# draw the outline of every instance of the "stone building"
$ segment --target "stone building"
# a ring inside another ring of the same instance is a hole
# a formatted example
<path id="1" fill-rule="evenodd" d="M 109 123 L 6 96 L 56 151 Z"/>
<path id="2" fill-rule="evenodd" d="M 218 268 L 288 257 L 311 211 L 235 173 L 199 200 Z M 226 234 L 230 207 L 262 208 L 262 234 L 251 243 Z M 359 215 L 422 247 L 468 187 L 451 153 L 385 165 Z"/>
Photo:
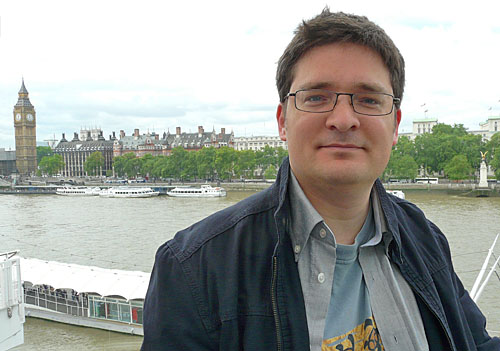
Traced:
<path id="1" fill-rule="evenodd" d="M 171 154 L 173 148 L 180 146 L 189 151 L 197 151 L 204 147 L 213 147 L 218 148 L 223 146 L 234 147 L 234 132 L 227 134 L 225 128 L 221 128 L 221 132 L 217 133 L 214 128 L 212 132 L 205 132 L 203 126 L 198 126 L 198 133 L 181 133 L 181 127 L 176 127 L 176 133 L 164 132 L 162 136 L 153 132 L 140 135 L 139 129 L 135 129 L 133 135 L 127 136 L 121 129 L 119 139 L 114 140 L 113 151 L 114 156 L 121 156 L 127 153 L 133 152 L 138 158 L 147 154 L 151 154 L 154 156 L 167 156 Z"/>
<path id="2" fill-rule="evenodd" d="M 72 141 L 65 140 L 65 133 L 53 152 L 62 156 L 65 164 L 61 174 L 67 177 L 88 175 L 84 169 L 84 164 L 88 156 L 97 150 L 103 154 L 105 160 L 101 175 L 105 175 L 107 171 L 113 168 L 113 158 L 132 152 L 139 158 L 147 154 L 155 156 L 167 156 L 171 154 L 173 148 L 180 146 L 189 151 L 195 151 L 205 147 L 217 147 L 225 146 L 234 147 L 234 133 L 226 134 L 225 128 L 221 128 L 221 132 L 204 132 L 203 127 L 199 125 L 197 133 L 181 133 L 181 127 L 176 127 L 176 134 L 165 133 L 161 136 L 155 133 L 140 134 L 139 129 L 135 129 L 133 135 L 126 136 L 124 130 L 120 131 L 119 138 L 116 138 L 114 131 L 107 141 L 103 136 L 101 129 L 82 129 L 79 136 L 75 131 Z"/>
<path id="3" fill-rule="evenodd" d="M 137 157 L 141 157 L 147 154 L 150 154 L 154 156 L 167 155 L 167 145 L 164 139 L 160 139 L 159 134 L 153 133 L 140 134 L 139 129 L 135 129 L 133 135 L 127 136 L 123 130 L 120 131 L 119 138 L 114 140 L 113 145 L 113 153 L 114 157 L 121 156 L 130 152 L 134 153 Z"/>
<path id="4" fill-rule="evenodd" d="M 16 169 L 16 152 L 15 150 L 9 151 L 11 150 L 5 150 L 4 148 L 0 148 L 0 175 L 6 176 L 10 176 L 11 174 L 15 173 Z"/>
<path id="5" fill-rule="evenodd" d="M 239 151 L 242 150 L 255 150 L 255 151 L 264 149 L 265 146 L 269 146 L 273 148 L 281 147 L 287 150 L 288 146 L 286 141 L 281 140 L 279 136 L 253 136 L 249 137 L 235 137 L 235 149 Z"/>
<path id="6" fill-rule="evenodd" d="M 487 120 L 487 121 L 479 124 L 480 128 L 479 130 L 470 131 L 470 133 L 477 135 L 481 135 L 484 140 L 490 140 L 492 136 L 496 133 L 500 132 L 500 116 L 490 116 Z"/>
<path id="7" fill-rule="evenodd" d="M 398 133 L 400 137 L 405 136 L 413 140 L 419 135 L 421 135 L 427 133 L 432 133 L 432 129 L 437 123 L 438 125 L 438 119 L 436 118 L 423 118 L 421 119 L 417 119 L 413 120 L 412 125 L 412 132 L 405 132 L 399 131 L 399 133 Z"/>
<path id="8" fill-rule="evenodd" d="M 84 130 L 85 135 L 80 136 L 75 132 L 72 140 L 68 142 L 65 138 L 65 133 L 62 134 L 62 138 L 58 144 L 54 149 L 54 153 L 62 156 L 65 165 L 61 172 L 62 175 L 67 177 L 80 176 L 86 176 L 87 174 L 84 169 L 84 164 L 88 156 L 97 151 L 101 152 L 104 158 L 104 164 L 99 175 L 105 175 L 108 170 L 112 170 L 113 148 L 113 144 L 115 140 L 114 134 L 107 140 L 103 137 L 103 133 L 100 129 L 96 139 L 92 138 L 91 131 Z"/>

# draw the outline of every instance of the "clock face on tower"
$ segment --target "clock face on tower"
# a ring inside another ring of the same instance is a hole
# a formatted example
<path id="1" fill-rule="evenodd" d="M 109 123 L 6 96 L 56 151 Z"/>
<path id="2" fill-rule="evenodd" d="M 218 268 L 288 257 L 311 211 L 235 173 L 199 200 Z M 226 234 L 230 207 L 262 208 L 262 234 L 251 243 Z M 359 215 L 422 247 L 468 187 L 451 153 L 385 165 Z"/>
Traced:
<path id="1" fill-rule="evenodd" d="M 15 117 L 16 121 L 20 121 L 21 119 L 21 114 L 18 113 L 18 115 L 17 113 Z"/>
<path id="2" fill-rule="evenodd" d="M 32 120 L 33 122 L 33 115 L 32 114 L 28 114 L 27 116 L 27 120 L 31 122 Z"/>

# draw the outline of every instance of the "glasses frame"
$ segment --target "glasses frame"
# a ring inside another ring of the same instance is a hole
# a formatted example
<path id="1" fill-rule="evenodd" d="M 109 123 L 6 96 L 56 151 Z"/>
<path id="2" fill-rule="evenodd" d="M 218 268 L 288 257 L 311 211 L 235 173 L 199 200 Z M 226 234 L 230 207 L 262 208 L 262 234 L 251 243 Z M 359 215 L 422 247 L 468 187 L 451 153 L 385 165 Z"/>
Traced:
<path id="1" fill-rule="evenodd" d="M 391 114 L 394 110 L 394 105 L 402 100 L 399 98 L 397 98 L 390 94 L 378 92 L 369 92 L 371 93 L 389 96 L 393 99 L 391 106 L 391 111 L 387 113 L 381 114 L 372 114 L 362 113 L 355 110 L 353 99 L 353 95 L 363 94 L 361 93 L 353 93 L 335 92 L 330 90 L 324 89 L 300 89 L 293 93 L 289 93 L 285 96 L 285 100 L 293 95 L 294 99 L 294 105 L 296 109 L 303 112 L 312 113 L 324 113 L 333 111 L 336 106 L 338 101 L 338 97 L 341 95 L 345 95 L 350 97 L 350 104 L 352 107 L 354 112 L 361 115 L 374 116 L 383 116 Z M 311 111 L 303 110 L 297 107 L 296 96 L 298 92 L 305 91 L 310 91 L 312 90 L 323 91 L 328 92 L 335 95 L 335 100 L 333 105 L 331 109 L 324 111 Z"/>

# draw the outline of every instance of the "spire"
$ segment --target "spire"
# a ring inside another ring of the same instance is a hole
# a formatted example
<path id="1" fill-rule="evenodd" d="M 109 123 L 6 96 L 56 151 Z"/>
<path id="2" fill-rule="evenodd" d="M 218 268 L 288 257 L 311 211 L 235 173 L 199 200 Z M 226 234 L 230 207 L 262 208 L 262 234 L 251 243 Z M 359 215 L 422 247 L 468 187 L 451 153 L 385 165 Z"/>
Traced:
<path id="1" fill-rule="evenodd" d="M 22 78 L 22 85 L 19 91 L 18 96 L 19 94 L 18 100 L 15 106 L 16 107 L 33 107 L 29 99 L 29 95 L 24 83 L 24 78 Z"/>
<path id="2" fill-rule="evenodd" d="M 20 89 L 19 94 L 28 94 L 28 92 L 25 86 L 24 81 L 24 76 L 22 79 L 22 85 Z"/>

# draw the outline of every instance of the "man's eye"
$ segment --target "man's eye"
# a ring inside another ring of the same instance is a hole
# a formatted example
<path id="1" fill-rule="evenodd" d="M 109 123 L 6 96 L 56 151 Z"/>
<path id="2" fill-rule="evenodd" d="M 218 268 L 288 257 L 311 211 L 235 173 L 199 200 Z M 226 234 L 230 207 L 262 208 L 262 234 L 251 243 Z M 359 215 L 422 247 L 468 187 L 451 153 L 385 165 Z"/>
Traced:
<path id="1" fill-rule="evenodd" d="M 326 102 L 329 100 L 328 96 L 322 95 L 310 95 L 312 96 L 307 96 L 304 100 L 305 103 L 321 103 Z"/>
<path id="2" fill-rule="evenodd" d="M 356 96 L 356 97 L 355 101 L 360 104 L 367 105 L 379 105 L 382 103 L 380 99 L 376 97 L 372 96 Z"/>

